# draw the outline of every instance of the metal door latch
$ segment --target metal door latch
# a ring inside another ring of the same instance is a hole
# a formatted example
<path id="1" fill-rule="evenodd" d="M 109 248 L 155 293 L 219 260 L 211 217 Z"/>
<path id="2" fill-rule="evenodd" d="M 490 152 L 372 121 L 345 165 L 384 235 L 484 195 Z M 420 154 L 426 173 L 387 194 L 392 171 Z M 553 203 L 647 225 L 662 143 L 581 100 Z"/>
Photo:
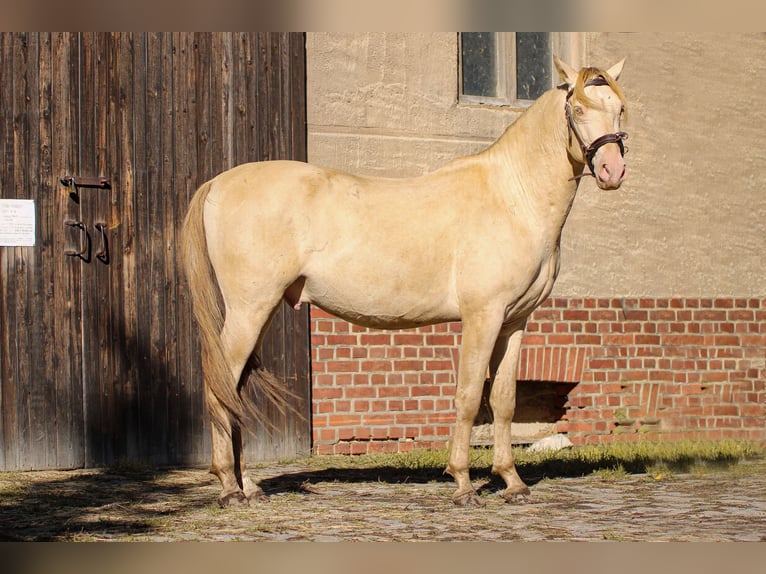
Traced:
<path id="1" fill-rule="evenodd" d="M 73 188 L 69 195 L 75 202 L 79 203 L 79 188 L 83 187 L 88 188 L 111 189 L 111 183 L 106 177 L 87 177 L 65 176 L 60 179 L 60 182 L 66 187 L 71 187 Z"/>

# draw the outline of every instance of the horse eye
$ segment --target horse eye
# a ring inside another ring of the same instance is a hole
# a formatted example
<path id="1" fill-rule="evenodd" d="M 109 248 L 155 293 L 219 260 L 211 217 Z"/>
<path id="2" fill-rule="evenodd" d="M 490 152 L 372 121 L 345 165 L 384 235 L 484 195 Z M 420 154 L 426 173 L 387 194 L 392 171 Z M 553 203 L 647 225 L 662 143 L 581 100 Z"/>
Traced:
<path id="1" fill-rule="evenodd" d="M 581 116 L 584 114 L 584 109 L 583 107 L 579 105 L 575 105 L 574 107 L 574 111 L 576 115 Z"/>

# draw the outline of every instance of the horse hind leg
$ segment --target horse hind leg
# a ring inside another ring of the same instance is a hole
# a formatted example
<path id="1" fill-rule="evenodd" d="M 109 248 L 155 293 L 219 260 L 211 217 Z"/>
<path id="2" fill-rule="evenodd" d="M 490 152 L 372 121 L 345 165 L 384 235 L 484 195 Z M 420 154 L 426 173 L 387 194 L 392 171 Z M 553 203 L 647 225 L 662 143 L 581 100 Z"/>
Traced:
<path id="1" fill-rule="evenodd" d="M 212 442 L 212 459 L 211 472 L 219 478 L 223 489 L 217 500 L 221 507 L 245 504 L 252 500 L 264 500 L 265 496 L 262 490 L 244 473 L 242 425 L 244 421 L 231 421 L 229 428 L 223 428 L 218 424 L 211 424 Z M 276 302 L 272 305 L 265 305 L 249 311 L 233 309 L 227 309 L 227 318 L 221 333 L 221 342 L 225 359 L 232 373 L 231 383 L 234 387 L 234 392 L 238 392 L 239 382 L 246 364 L 259 343 L 263 330 L 266 328 L 276 306 Z M 217 398 L 208 391 L 208 401 L 217 402 Z"/>

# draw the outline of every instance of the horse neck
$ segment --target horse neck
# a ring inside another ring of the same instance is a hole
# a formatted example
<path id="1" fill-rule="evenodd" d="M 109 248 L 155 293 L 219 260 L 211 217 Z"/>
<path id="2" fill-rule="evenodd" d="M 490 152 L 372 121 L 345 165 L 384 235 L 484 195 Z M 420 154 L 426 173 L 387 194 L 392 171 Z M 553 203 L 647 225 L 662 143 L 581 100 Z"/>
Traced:
<path id="1" fill-rule="evenodd" d="M 525 208 L 553 233 L 560 233 L 573 203 L 578 184 L 572 177 L 581 173 L 582 165 L 571 161 L 567 151 L 568 145 L 568 133 L 564 110 L 565 92 L 556 89 L 545 93 L 486 151 L 491 161 L 500 168 L 499 186 L 508 204 L 516 208 Z"/>

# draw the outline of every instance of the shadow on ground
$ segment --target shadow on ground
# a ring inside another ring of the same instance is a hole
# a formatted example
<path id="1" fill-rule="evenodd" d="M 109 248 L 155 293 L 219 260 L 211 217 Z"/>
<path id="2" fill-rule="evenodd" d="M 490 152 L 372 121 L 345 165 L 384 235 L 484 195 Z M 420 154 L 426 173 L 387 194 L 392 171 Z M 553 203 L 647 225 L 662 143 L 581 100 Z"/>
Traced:
<path id="1" fill-rule="evenodd" d="M 0 541 L 51 541 L 93 536 L 108 538 L 115 536 L 145 534 L 153 531 L 158 523 L 170 516 L 182 514 L 211 504 L 210 492 L 200 488 L 199 480 L 179 482 L 167 479 L 167 471 L 119 472 L 103 471 L 67 473 L 63 479 L 39 480 L 40 476 L 47 473 L 27 473 L 17 472 L 0 475 L 3 487 L 0 491 Z"/>
<path id="2" fill-rule="evenodd" d="M 527 485 L 532 486 L 544 479 L 569 478 L 581 477 L 601 471 L 615 471 L 628 474 L 644 474 L 661 464 L 669 471 L 675 473 L 685 473 L 702 463 L 708 468 L 725 470 L 741 461 L 736 457 L 718 456 L 703 461 L 698 456 L 678 457 L 671 461 L 662 461 L 649 457 L 622 458 L 618 456 L 602 456 L 596 461 L 575 460 L 546 460 L 538 462 L 521 462 L 517 464 L 518 473 Z M 427 466 L 416 468 L 405 468 L 389 466 L 379 466 L 367 468 L 327 468 L 286 473 L 261 479 L 259 484 L 267 494 L 305 491 L 307 484 L 323 482 L 336 482 L 351 483 L 378 482 L 399 484 L 437 482 L 453 482 L 452 477 L 444 472 L 444 466 Z M 471 470 L 472 480 L 486 482 L 479 490 L 500 490 L 505 488 L 502 479 L 491 473 L 491 465 L 472 465 Z"/>

